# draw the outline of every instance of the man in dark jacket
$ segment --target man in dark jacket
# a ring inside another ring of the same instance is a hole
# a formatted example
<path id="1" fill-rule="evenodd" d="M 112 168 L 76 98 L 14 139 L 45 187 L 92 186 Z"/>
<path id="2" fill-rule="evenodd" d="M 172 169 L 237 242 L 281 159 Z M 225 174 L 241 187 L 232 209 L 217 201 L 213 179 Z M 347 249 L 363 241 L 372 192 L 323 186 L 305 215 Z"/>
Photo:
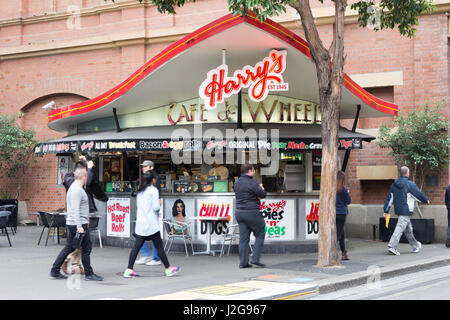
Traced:
<path id="1" fill-rule="evenodd" d="M 87 181 L 85 187 L 86 192 L 88 196 L 89 209 L 89 213 L 93 213 L 98 211 L 94 201 L 94 196 L 99 200 L 103 202 L 108 201 L 108 197 L 104 191 L 93 168 L 95 163 L 91 160 L 87 161 L 86 156 L 80 156 L 78 161 L 75 165 L 74 171 L 80 168 L 86 168 L 88 175 Z M 73 173 L 67 173 L 64 178 L 63 184 L 67 192 L 74 180 Z"/>
<path id="2" fill-rule="evenodd" d="M 253 265 L 257 267 L 266 267 L 260 262 L 260 258 L 265 236 L 265 221 L 260 212 L 261 205 L 259 200 L 266 197 L 266 191 L 252 178 L 255 173 L 253 165 L 244 163 L 241 167 L 241 175 L 234 185 L 234 190 L 236 198 L 236 219 L 239 225 L 240 236 L 239 247 L 240 263 L 239 268 L 247 268 Z M 249 244 L 251 231 L 256 238 L 254 246 L 251 265 L 249 262 Z"/>
<path id="3" fill-rule="evenodd" d="M 409 180 L 409 168 L 404 166 L 400 170 L 400 178 L 395 181 L 391 186 L 384 207 L 384 217 L 388 214 L 393 203 L 394 206 L 395 214 L 399 216 L 397 224 L 388 246 L 388 250 L 391 254 L 400 255 L 397 249 L 403 231 L 408 241 L 413 248 L 413 253 L 419 253 L 422 244 L 416 240 L 413 234 L 413 230 L 410 218 L 414 210 L 415 201 L 420 201 L 424 203 L 430 203 L 428 199 L 419 189 L 415 183 Z"/>
<path id="4" fill-rule="evenodd" d="M 446 189 L 445 196 L 445 203 L 447 208 L 448 214 L 448 234 L 446 242 L 446 247 L 450 248 L 450 187 L 449 185 Z"/>

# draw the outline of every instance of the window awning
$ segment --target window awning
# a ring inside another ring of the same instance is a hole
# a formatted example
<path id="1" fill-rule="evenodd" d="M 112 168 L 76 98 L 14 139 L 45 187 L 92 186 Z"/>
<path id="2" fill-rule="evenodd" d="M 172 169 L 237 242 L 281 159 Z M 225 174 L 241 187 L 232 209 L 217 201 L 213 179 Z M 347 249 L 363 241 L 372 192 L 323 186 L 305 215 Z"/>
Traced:
<path id="1" fill-rule="evenodd" d="M 230 123 L 228 124 L 191 125 L 175 126 L 160 126 L 133 128 L 125 129 L 119 132 L 110 130 L 72 135 L 59 139 L 40 143 L 35 146 L 35 154 L 86 152 L 114 152 L 127 151 L 134 152 L 182 150 L 198 150 L 202 148 L 256 149 L 264 148 L 269 149 L 276 148 L 284 152 L 316 150 L 321 150 L 321 125 L 293 125 L 267 124 L 244 124 L 241 132 L 236 130 L 236 124 Z M 339 150 L 362 149 L 362 141 L 371 142 L 375 137 L 356 132 L 340 127 L 338 135 Z"/>

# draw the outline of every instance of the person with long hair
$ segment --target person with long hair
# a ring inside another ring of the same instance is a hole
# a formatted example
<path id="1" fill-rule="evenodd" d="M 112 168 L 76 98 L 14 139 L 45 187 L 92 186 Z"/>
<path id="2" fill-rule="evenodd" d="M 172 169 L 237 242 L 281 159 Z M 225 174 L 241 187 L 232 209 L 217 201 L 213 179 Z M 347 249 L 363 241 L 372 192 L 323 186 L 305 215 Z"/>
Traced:
<path id="1" fill-rule="evenodd" d="M 339 243 L 342 254 L 342 260 L 349 260 L 346 249 L 345 244 L 345 230 L 344 230 L 346 218 L 348 211 L 347 205 L 351 203 L 351 199 L 348 190 L 345 186 L 345 173 L 342 171 L 338 171 L 337 176 L 337 184 L 336 207 L 336 219 L 337 239 Z"/>
<path id="2" fill-rule="evenodd" d="M 133 270 L 135 261 L 139 251 L 143 245 L 145 241 L 151 240 L 155 245 L 158 253 L 165 267 L 165 276 L 172 276 L 180 271 L 180 267 L 170 265 L 164 250 L 159 227 L 159 222 L 156 214 L 160 209 L 159 194 L 158 190 L 154 185 L 156 182 L 156 175 L 152 170 L 143 175 L 139 186 L 136 198 L 137 204 L 137 212 L 135 232 L 134 231 L 135 241 L 134 246 L 129 256 L 128 267 L 123 274 L 123 276 L 128 278 L 138 276 Z"/>
<path id="3" fill-rule="evenodd" d="M 183 224 L 187 224 L 187 220 L 185 212 L 185 206 L 184 202 L 180 199 L 177 199 L 174 203 L 173 207 L 172 208 L 172 214 L 171 221 L 173 224 L 171 231 L 174 234 L 181 234 L 185 233 L 187 229 L 187 225 L 183 225 Z"/>

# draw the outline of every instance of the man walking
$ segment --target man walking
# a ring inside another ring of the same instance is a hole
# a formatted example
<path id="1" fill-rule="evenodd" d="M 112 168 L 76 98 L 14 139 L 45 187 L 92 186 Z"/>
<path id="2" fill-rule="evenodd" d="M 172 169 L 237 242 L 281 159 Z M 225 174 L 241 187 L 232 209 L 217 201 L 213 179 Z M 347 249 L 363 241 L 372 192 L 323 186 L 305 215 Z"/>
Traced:
<path id="1" fill-rule="evenodd" d="M 240 237 L 239 244 L 240 268 L 256 267 L 266 267 L 260 262 L 260 258 L 265 236 L 265 221 L 260 212 L 260 199 L 266 198 L 266 192 L 253 178 L 255 170 L 252 164 L 243 164 L 241 167 L 241 175 L 234 185 L 234 189 L 236 197 L 236 219 L 239 225 Z M 251 231 L 256 238 L 254 246 L 251 265 L 249 262 L 249 244 Z"/>
<path id="2" fill-rule="evenodd" d="M 152 240 L 152 259 L 150 256 L 150 249 L 148 243 L 145 241 L 140 251 L 140 258 L 134 264 L 145 264 L 151 266 L 157 265 L 161 265 L 161 261 L 156 248 Z M 141 165 L 142 174 L 154 170 L 154 162 L 150 160 L 145 160 Z M 156 177 L 156 181 L 155 186 L 158 190 L 160 199 L 159 198 L 160 205 L 162 205 L 161 194 L 160 180 L 157 174 Z"/>
<path id="3" fill-rule="evenodd" d="M 424 203 L 430 203 L 428 199 L 419 189 L 415 183 L 409 180 L 409 167 L 403 166 L 400 170 L 400 177 L 391 186 L 384 207 L 384 218 L 388 214 L 391 206 L 394 204 L 395 214 L 399 216 L 397 224 L 388 246 L 388 250 L 391 254 L 400 255 L 397 249 L 402 233 L 404 233 L 408 241 L 412 247 L 414 253 L 419 253 L 422 244 L 416 240 L 413 234 L 412 224 L 410 218 L 414 210 L 415 201 L 420 201 Z"/>
<path id="4" fill-rule="evenodd" d="M 87 194 L 83 187 L 86 183 L 87 179 L 87 169 L 80 167 L 74 171 L 74 181 L 71 185 L 67 193 L 66 199 L 67 203 L 67 215 L 66 219 L 67 235 L 67 240 L 66 245 L 62 250 L 56 259 L 51 270 L 50 275 L 51 279 L 65 279 L 68 277 L 59 272 L 64 261 L 69 254 L 74 251 L 74 246 L 77 234 L 84 234 L 81 244 L 82 252 L 82 262 L 85 272 L 85 280 L 90 281 L 102 281 L 103 278 L 95 274 L 90 264 L 90 255 L 92 248 L 92 244 L 90 238 L 88 224 L 89 226 L 89 202 Z"/>

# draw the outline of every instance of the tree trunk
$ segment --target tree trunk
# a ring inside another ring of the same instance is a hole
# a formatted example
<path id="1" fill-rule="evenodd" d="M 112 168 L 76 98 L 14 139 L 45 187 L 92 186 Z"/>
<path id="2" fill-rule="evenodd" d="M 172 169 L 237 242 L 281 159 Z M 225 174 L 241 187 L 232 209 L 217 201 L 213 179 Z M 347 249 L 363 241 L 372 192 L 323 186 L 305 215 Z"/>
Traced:
<path id="1" fill-rule="evenodd" d="M 322 116 L 322 158 L 321 181 L 320 186 L 318 259 L 317 266 L 322 267 L 339 266 L 336 236 L 336 206 L 337 174 L 338 168 L 337 161 L 339 117 L 341 98 L 341 92 L 343 76 L 344 54 L 344 21 L 345 9 L 347 5 L 345 0 L 335 0 L 335 17 L 334 38 L 329 51 L 324 47 L 320 38 L 315 24 L 310 5 L 308 0 L 297 0 L 293 6 L 299 12 L 306 38 L 309 44 L 311 55 L 316 67 Z M 333 55 L 333 63 L 331 63 L 330 50 Z"/>

